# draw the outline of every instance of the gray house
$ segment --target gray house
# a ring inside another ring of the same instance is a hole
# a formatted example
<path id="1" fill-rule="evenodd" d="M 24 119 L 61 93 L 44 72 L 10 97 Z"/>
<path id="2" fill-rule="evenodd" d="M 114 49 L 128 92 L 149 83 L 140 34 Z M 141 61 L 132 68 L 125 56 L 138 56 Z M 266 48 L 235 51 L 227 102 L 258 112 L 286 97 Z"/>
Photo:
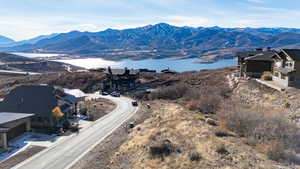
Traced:
<path id="1" fill-rule="evenodd" d="M 298 49 L 283 49 L 279 51 L 277 55 L 273 57 L 274 61 L 273 81 L 286 87 L 295 87 L 299 88 L 300 86 L 300 50 Z"/>
<path id="2" fill-rule="evenodd" d="M 21 113 L 34 114 L 34 115 L 31 119 L 32 127 L 38 129 L 47 129 L 51 130 L 60 128 L 65 127 L 69 125 L 69 117 L 74 113 L 76 113 L 74 99 L 70 100 L 70 96 L 64 92 L 62 88 L 50 86 L 42 85 L 35 86 L 21 86 L 17 87 L 10 92 L 0 104 L 0 112 L 17 112 Z"/>

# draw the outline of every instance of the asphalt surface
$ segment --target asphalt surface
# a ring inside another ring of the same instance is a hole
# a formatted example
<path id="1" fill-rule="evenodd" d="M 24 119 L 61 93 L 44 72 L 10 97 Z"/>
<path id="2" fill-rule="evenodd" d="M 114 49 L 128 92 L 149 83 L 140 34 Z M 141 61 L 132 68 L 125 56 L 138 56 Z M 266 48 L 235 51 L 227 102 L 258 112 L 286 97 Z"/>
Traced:
<path id="1" fill-rule="evenodd" d="M 7 74 L 15 74 L 19 75 L 17 74 L 24 75 L 37 75 L 41 73 L 32 72 L 28 72 L 16 71 L 3 70 L 0 70 L 0 73 Z"/>
<path id="2" fill-rule="evenodd" d="M 131 105 L 132 100 L 128 98 L 124 97 L 117 98 L 109 96 L 103 97 L 112 101 L 117 104 L 116 109 L 102 118 L 93 123 L 92 125 L 85 128 L 77 134 L 39 153 L 14 167 L 13 169 L 66 169 L 72 167 L 72 165 L 87 153 L 119 127 L 126 121 L 135 114 L 138 108 Z M 100 97 L 95 95 L 89 97 Z"/>

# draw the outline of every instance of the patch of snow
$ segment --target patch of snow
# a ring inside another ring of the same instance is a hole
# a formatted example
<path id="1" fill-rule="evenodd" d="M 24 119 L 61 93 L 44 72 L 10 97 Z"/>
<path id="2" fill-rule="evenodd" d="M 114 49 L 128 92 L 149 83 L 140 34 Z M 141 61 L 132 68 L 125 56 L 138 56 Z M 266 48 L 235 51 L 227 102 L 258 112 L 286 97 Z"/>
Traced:
<path id="1" fill-rule="evenodd" d="M 55 136 L 57 135 L 48 135 L 39 133 L 29 132 L 17 137 L 9 142 L 9 151 L 5 152 L 0 154 L 0 161 L 2 161 L 24 150 L 30 145 L 34 145 L 39 146 L 48 147 L 51 145 L 49 144 L 40 144 L 43 143 L 48 142 L 52 144 L 54 143 L 57 137 Z"/>

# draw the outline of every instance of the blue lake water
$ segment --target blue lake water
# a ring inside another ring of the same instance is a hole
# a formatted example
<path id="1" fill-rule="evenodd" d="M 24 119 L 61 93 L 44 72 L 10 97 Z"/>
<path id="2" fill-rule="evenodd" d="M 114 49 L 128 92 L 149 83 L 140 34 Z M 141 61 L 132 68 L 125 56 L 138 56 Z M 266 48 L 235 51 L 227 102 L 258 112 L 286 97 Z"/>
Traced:
<path id="1" fill-rule="evenodd" d="M 109 66 L 113 68 L 124 68 L 126 67 L 130 69 L 140 69 L 144 68 L 152 70 L 160 71 L 168 68 L 175 71 L 179 72 L 190 71 L 194 71 L 206 69 L 214 69 L 237 65 L 237 61 L 234 59 L 230 59 L 220 60 L 216 62 L 212 63 L 199 63 L 201 60 L 197 58 L 183 59 L 172 59 L 168 58 L 164 59 L 156 59 L 136 60 L 132 60 L 128 59 L 120 61 L 110 61 L 99 58 L 85 58 L 83 59 L 74 59 L 58 60 L 54 60 L 56 61 L 66 63 L 77 66 L 89 69 L 94 68 L 105 68 Z M 55 56 L 58 54 L 44 54 L 18 53 L 20 55 L 33 58 L 36 57 L 47 57 L 51 58 L 51 56 Z"/>
<path id="2" fill-rule="evenodd" d="M 193 58 L 189 59 L 150 59 L 137 61 L 131 60 L 124 60 L 120 62 L 118 66 L 114 66 L 116 67 L 120 67 L 124 68 L 125 67 L 137 69 L 141 68 L 145 68 L 158 71 L 169 68 L 172 70 L 179 71 L 177 72 L 191 71 L 207 69 L 213 69 L 220 68 L 237 65 L 237 61 L 234 59 L 230 59 L 220 60 L 216 62 L 212 63 L 199 63 L 200 60 L 197 58 Z"/>
<path id="3" fill-rule="evenodd" d="M 200 61 L 200 60 L 196 58 L 186 59 L 157 59 L 135 60 L 130 60 L 128 59 L 120 61 L 110 61 L 104 60 L 100 58 L 88 58 L 84 59 L 79 59 L 59 60 L 55 60 L 57 61 L 89 69 L 94 68 L 108 68 L 106 67 L 110 66 L 113 68 L 123 68 L 127 67 L 129 69 L 147 69 L 159 71 L 169 68 L 169 69 L 177 71 L 177 72 L 192 71 L 207 69 L 214 69 L 237 65 L 237 61 L 234 59 L 230 59 L 220 60 L 214 63 L 196 63 Z"/>

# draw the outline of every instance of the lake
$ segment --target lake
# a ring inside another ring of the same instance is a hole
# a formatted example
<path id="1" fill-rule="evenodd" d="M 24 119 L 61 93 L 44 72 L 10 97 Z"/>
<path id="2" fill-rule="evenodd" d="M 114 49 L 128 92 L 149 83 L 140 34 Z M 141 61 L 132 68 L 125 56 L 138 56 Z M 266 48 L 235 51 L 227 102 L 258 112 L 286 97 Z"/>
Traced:
<path id="1" fill-rule="evenodd" d="M 66 63 L 77 66 L 89 69 L 94 68 L 105 68 L 109 66 L 113 68 L 124 68 L 126 67 L 130 69 L 137 69 L 146 68 L 152 70 L 161 71 L 161 70 L 169 68 L 178 72 L 191 71 L 201 70 L 206 69 L 214 69 L 237 65 L 237 61 L 234 59 L 228 59 L 220 60 L 216 62 L 212 63 L 199 63 L 200 59 L 196 58 L 182 59 L 172 59 L 174 58 L 159 59 L 134 60 L 127 59 L 120 61 L 112 61 L 106 60 L 99 58 L 85 58 L 83 59 L 77 59 L 55 60 L 56 61 Z M 48 58 L 60 56 L 67 56 L 63 54 L 49 54 L 27 53 L 13 53 L 23 56 L 32 58 L 43 57 Z"/>
<path id="2" fill-rule="evenodd" d="M 220 60 L 214 63 L 195 63 L 200 61 L 201 60 L 197 58 L 183 59 L 157 59 L 135 60 L 130 60 L 128 59 L 120 61 L 110 61 L 104 60 L 100 58 L 89 58 L 85 59 L 81 59 L 59 60 L 55 60 L 57 61 L 70 64 L 73 65 L 83 67 L 88 69 L 93 68 L 105 68 L 109 66 L 113 68 L 124 68 L 126 67 L 130 69 L 139 69 L 146 68 L 152 70 L 161 71 L 161 70 L 169 68 L 178 72 L 191 71 L 207 69 L 213 69 L 220 68 L 237 65 L 237 61 L 234 59 L 230 59 Z"/>

